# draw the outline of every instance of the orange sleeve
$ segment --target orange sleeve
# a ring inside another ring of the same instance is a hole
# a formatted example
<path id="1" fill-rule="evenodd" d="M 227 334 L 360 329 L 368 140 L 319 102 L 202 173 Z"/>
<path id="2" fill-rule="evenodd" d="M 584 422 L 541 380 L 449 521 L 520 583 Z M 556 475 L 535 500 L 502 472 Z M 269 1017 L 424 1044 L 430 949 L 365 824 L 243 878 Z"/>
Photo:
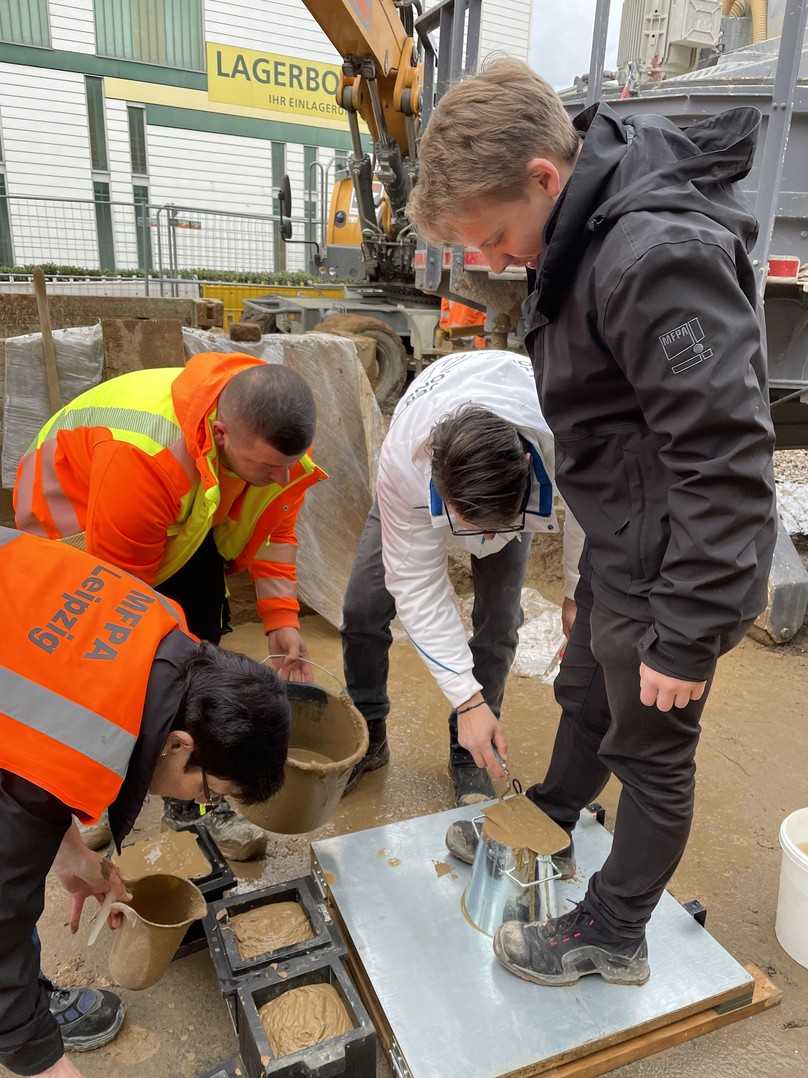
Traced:
<path id="1" fill-rule="evenodd" d="M 176 522 L 180 507 L 179 498 L 153 459 L 129 443 L 110 441 L 97 446 L 93 458 L 90 479 L 86 533 L 88 551 L 131 573 L 150 584 L 154 582 L 166 550 L 168 526 Z"/>
<path id="2" fill-rule="evenodd" d="M 297 597 L 297 576 L 296 565 L 297 541 L 295 532 L 296 520 L 303 498 L 303 493 L 291 504 L 280 526 L 266 536 L 247 566 L 255 583 L 258 612 L 266 633 L 285 627 L 299 628 L 299 603 Z"/>

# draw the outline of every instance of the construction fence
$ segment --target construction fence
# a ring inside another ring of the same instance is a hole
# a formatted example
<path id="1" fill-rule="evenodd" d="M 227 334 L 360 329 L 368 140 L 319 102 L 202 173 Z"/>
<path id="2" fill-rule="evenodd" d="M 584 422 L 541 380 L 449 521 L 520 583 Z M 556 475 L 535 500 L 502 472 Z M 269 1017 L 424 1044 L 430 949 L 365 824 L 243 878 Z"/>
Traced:
<path id="1" fill-rule="evenodd" d="M 322 203 L 319 196 L 304 199 L 304 216 L 292 217 L 292 241 L 282 241 L 280 215 L 233 212 L 175 205 L 154 206 L 148 203 L 52 198 L 0 194 L 0 293 L 32 291 L 29 274 L 8 272 L 14 267 L 39 265 L 60 267 L 59 274 L 49 274 L 49 289 L 59 294 L 199 296 L 201 283 L 231 274 L 241 279 L 287 271 L 312 272 L 313 241 L 321 238 L 323 223 Z"/>

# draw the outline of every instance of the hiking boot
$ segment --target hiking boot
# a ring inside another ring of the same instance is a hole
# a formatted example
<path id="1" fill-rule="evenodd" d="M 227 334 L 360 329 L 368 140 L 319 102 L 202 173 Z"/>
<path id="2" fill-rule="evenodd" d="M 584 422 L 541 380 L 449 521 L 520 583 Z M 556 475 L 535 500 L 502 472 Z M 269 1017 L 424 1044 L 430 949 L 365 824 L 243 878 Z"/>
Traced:
<path id="1" fill-rule="evenodd" d="M 163 797 L 163 809 L 162 824 L 169 829 L 177 831 L 188 827 L 200 821 L 201 817 L 201 807 L 195 800 L 188 801 L 167 797 Z"/>
<path id="2" fill-rule="evenodd" d="M 642 985 L 648 980 L 650 973 L 645 935 L 639 939 L 619 939 L 598 923 L 582 902 L 570 912 L 545 924 L 506 921 L 496 930 L 493 943 L 496 958 L 511 972 L 524 979 L 546 986 L 562 986 L 576 983 L 582 976 L 597 973 L 610 983 L 629 985 Z"/>
<path id="3" fill-rule="evenodd" d="M 356 764 L 345 787 L 344 794 L 350 792 L 365 773 L 376 770 L 388 764 L 390 759 L 389 749 L 386 734 L 386 721 L 382 719 L 368 722 L 369 746 L 365 757 Z"/>
<path id="4" fill-rule="evenodd" d="M 449 826 L 445 838 L 446 845 L 449 851 L 460 860 L 468 864 L 473 864 L 479 840 L 474 826 L 471 820 L 459 820 L 454 822 Z M 553 864 L 556 871 L 560 873 L 560 880 L 569 880 L 575 876 L 576 868 L 574 845 L 572 839 L 568 847 L 553 856 Z"/>
<path id="5" fill-rule="evenodd" d="M 477 767 L 472 760 L 468 763 L 459 763 L 451 758 L 449 766 L 449 774 L 452 780 L 457 807 L 465 807 L 476 803 L 496 799 L 496 794 L 486 769 Z"/>
<path id="6" fill-rule="evenodd" d="M 265 855 L 268 838 L 267 832 L 233 810 L 226 801 L 221 801 L 199 818 L 198 822 L 207 829 L 223 856 L 228 860 L 241 862 L 257 860 Z"/>
<path id="7" fill-rule="evenodd" d="M 89 987 L 69 988 L 53 988 L 50 993 L 49 1009 L 60 1029 L 65 1050 L 69 1052 L 89 1051 L 103 1046 L 114 1040 L 124 1021 L 126 1007 L 122 1000 L 112 992 Z"/>

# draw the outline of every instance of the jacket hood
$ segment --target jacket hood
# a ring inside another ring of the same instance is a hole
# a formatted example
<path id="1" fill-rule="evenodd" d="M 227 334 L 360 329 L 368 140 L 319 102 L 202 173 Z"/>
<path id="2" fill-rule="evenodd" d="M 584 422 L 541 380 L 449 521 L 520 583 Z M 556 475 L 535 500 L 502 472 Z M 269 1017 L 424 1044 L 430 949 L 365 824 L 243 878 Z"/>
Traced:
<path id="1" fill-rule="evenodd" d="M 592 236 L 614 224 L 623 215 L 637 211 L 705 214 L 738 236 L 748 250 L 757 237 L 757 222 L 728 186 L 744 178 L 751 170 L 761 118 L 759 110 L 749 107 L 732 108 L 682 130 L 664 116 L 649 114 L 622 117 L 603 102 L 580 113 L 573 122 L 583 137 L 582 149 L 571 177 L 545 228 L 545 249 L 537 274 L 540 308 L 550 315 L 562 297 Z"/>
<path id="2" fill-rule="evenodd" d="M 199 353 L 191 358 L 173 383 L 172 396 L 175 412 L 189 451 L 196 460 L 207 455 L 214 443 L 211 428 L 207 420 L 224 387 L 235 375 L 252 366 L 261 365 L 263 361 L 253 356 L 241 353 Z"/>

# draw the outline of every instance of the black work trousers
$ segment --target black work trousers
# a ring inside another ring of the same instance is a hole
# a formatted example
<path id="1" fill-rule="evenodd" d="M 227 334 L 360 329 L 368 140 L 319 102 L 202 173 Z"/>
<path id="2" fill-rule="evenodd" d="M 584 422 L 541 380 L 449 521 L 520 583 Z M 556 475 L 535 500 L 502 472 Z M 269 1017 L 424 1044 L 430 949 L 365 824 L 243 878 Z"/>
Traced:
<path id="1" fill-rule="evenodd" d="M 700 723 L 712 678 L 702 699 L 666 713 L 641 704 L 638 645 L 651 624 L 650 606 L 647 621 L 627 619 L 594 601 L 588 578 L 583 575 L 576 591 L 577 617 L 554 687 L 562 712 L 545 781 L 529 788 L 527 795 L 567 831 L 572 831 L 581 810 L 600 794 L 612 773 L 622 782 L 611 852 L 603 866 L 590 880 L 586 903 L 609 930 L 625 939 L 640 936 L 685 850 L 693 817 L 695 781 L 695 756 L 700 734 Z M 721 654 L 737 644 L 749 627 L 745 624 L 721 643 Z"/>

